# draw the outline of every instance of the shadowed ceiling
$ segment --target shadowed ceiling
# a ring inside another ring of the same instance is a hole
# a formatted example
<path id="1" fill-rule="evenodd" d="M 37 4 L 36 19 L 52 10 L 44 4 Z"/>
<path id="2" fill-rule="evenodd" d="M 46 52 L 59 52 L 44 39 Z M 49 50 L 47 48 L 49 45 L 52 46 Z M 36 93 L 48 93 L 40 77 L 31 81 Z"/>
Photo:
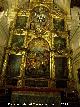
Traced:
<path id="1" fill-rule="evenodd" d="M 75 6 L 80 7 L 80 0 L 71 0 L 71 7 L 72 9 L 74 5 Z"/>

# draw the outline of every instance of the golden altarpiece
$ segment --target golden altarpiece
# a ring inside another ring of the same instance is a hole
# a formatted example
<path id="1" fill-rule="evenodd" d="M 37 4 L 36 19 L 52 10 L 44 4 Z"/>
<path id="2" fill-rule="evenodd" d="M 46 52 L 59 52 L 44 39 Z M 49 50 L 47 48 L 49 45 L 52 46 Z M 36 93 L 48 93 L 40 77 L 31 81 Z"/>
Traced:
<path id="1" fill-rule="evenodd" d="M 44 93 L 47 89 L 61 88 L 65 88 L 64 89 L 68 87 L 68 82 L 71 78 L 72 76 L 70 52 L 69 39 L 69 35 L 67 30 L 66 19 L 66 13 L 57 5 L 50 0 L 39 0 L 37 1 L 33 0 L 35 1 L 30 1 L 21 8 L 18 8 L 16 14 L 16 16 L 13 22 L 10 27 L 10 36 L 8 44 L 6 51 L 5 58 L 2 71 L 3 80 L 3 84 L 7 87 L 15 87 L 20 89 L 20 88 L 24 90 L 25 87 L 29 88 L 34 88 L 33 90 L 39 89 L 40 92 L 36 93 L 38 94 L 42 92 L 41 89 L 45 89 Z M 30 91 L 32 96 L 37 94 L 34 94 Z"/>

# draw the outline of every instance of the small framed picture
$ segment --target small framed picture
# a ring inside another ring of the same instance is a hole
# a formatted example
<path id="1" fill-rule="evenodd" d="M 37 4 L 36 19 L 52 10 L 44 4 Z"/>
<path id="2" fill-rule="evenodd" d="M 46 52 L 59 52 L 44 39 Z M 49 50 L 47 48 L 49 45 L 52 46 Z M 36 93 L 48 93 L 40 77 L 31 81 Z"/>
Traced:
<path id="1" fill-rule="evenodd" d="M 17 16 L 16 23 L 15 27 L 19 29 L 25 29 L 27 21 L 27 18 L 29 17 L 23 16 Z"/>
<path id="2" fill-rule="evenodd" d="M 56 18 L 53 19 L 54 29 L 56 31 L 64 31 L 64 19 L 54 19 Z"/>
<path id="3" fill-rule="evenodd" d="M 18 47 L 19 48 L 23 47 L 24 43 L 24 40 L 25 36 L 23 35 L 13 35 L 12 39 L 11 46 L 15 48 Z"/>

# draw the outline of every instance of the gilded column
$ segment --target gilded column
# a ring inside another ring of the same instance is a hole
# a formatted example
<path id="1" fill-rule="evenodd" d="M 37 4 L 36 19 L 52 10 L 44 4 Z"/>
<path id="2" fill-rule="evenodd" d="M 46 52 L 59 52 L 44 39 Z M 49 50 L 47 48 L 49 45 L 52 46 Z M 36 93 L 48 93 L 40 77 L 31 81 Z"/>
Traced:
<path id="1" fill-rule="evenodd" d="M 54 35 L 52 33 L 52 45 L 51 58 L 51 66 L 52 74 L 51 78 L 54 79 L 55 77 L 55 73 L 54 60 L 54 49 L 53 51 L 54 47 Z"/>
<path id="2" fill-rule="evenodd" d="M 69 79 L 72 79 L 72 69 L 71 62 L 71 58 L 69 56 L 68 60 L 68 64 L 69 72 L 69 76 L 68 74 Z"/>
<path id="3" fill-rule="evenodd" d="M 6 81 L 5 82 L 6 78 L 5 76 L 6 74 L 6 69 L 8 58 L 8 50 L 7 50 L 5 55 L 5 59 L 3 64 L 2 75 L 1 74 L 2 80 L 1 78 L 2 82 L 2 83 L 0 84 L 5 85 Z"/>

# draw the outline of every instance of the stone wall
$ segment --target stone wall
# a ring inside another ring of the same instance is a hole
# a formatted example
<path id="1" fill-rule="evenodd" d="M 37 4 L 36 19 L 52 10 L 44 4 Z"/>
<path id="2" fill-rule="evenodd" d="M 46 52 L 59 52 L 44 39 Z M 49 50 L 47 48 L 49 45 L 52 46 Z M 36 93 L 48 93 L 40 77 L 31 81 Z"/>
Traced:
<path id="1" fill-rule="evenodd" d="M 72 0 L 54 0 L 55 3 L 59 5 L 62 9 L 64 9 L 65 12 L 69 14 L 70 12 L 70 1 Z"/>
<path id="2" fill-rule="evenodd" d="M 78 75 L 77 77 L 78 73 L 78 71 L 77 71 L 79 67 L 80 69 L 80 9 L 78 7 L 74 7 L 72 8 L 71 9 L 71 25 L 70 38 L 70 44 L 73 50 L 73 57 L 72 55 L 73 61 L 73 66 L 74 78 L 76 82 L 76 85 L 79 92 L 80 89 L 80 85 L 78 81 Z"/>
<path id="3" fill-rule="evenodd" d="M 8 28 L 7 16 L 6 18 L 5 14 L 4 12 L 1 18 L 0 16 L 0 71 L 1 73 L 2 63 L 2 62 L 4 54 L 4 49 L 7 45 L 9 33 Z"/>
<path id="4" fill-rule="evenodd" d="M 13 0 L 15 1 L 11 0 L 5 0 L 7 1 L 3 0 L 5 1 L 3 2 L 2 3 L 4 7 L 4 11 L 2 12 L 0 12 L 0 74 L 1 72 L 2 64 L 4 53 L 5 50 L 4 50 L 7 45 L 9 37 L 9 28 L 11 21 L 12 23 L 16 15 L 15 9 L 17 8 L 18 4 L 18 0 Z"/>

